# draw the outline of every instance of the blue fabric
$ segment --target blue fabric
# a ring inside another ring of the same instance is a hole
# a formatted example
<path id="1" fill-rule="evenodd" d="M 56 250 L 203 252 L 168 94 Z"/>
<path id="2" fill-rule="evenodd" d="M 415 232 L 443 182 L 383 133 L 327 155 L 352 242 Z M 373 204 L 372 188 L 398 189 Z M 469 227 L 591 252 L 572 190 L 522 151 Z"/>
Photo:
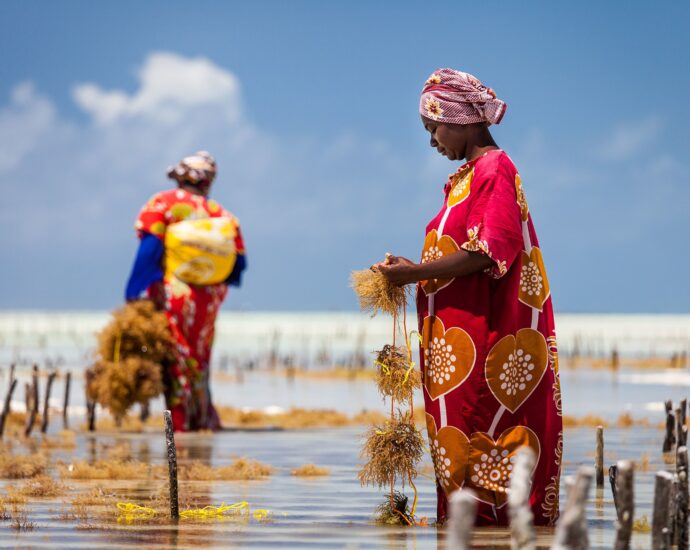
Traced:
<path id="1" fill-rule="evenodd" d="M 164 245 L 160 239 L 149 233 L 144 232 L 139 245 L 137 253 L 127 285 L 125 295 L 126 300 L 136 299 L 154 282 L 163 280 L 162 261 L 164 250 Z"/>
<path id="2" fill-rule="evenodd" d="M 227 285 L 239 287 L 241 286 L 241 278 L 242 272 L 246 269 L 247 265 L 246 258 L 244 255 L 238 254 L 236 260 L 235 264 L 231 273 L 228 277 L 225 282 Z"/>

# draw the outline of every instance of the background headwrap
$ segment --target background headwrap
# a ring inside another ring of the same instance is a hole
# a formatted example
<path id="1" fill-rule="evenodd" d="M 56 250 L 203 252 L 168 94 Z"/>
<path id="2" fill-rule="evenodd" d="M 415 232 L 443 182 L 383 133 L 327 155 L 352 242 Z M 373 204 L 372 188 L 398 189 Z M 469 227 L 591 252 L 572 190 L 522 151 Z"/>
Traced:
<path id="1" fill-rule="evenodd" d="M 168 168 L 167 174 L 169 178 L 173 179 L 180 183 L 184 182 L 196 185 L 204 181 L 210 183 L 215 177 L 217 169 L 215 160 L 207 151 L 198 151 L 192 155 L 184 158 L 176 165 Z"/>
<path id="2" fill-rule="evenodd" d="M 420 100 L 420 113 L 427 118 L 441 122 L 453 124 L 469 124 L 481 122 L 492 124 L 499 124 L 507 108 L 506 103 L 496 98 L 496 94 L 492 89 L 485 86 L 473 75 L 452 69 L 444 68 L 436 71 L 428 78 L 423 88 Z"/>

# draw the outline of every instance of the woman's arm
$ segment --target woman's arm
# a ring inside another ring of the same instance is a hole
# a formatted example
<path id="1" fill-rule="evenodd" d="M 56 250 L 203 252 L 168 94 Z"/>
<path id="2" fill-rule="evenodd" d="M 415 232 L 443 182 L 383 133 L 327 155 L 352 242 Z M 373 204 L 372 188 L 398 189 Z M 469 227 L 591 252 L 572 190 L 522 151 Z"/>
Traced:
<path id="1" fill-rule="evenodd" d="M 391 283 L 399 286 L 429 279 L 448 279 L 468 275 L 486 269 L 492 265 L 493 261 L 484 254 L 476 252 L 469 252 L 462 249 L 454 253 L 440 258 L 431 262 L 417 264 L 403 257 L 389 256 L 385 262 L 378 263 L 373 266 L 386 276 Z"/>

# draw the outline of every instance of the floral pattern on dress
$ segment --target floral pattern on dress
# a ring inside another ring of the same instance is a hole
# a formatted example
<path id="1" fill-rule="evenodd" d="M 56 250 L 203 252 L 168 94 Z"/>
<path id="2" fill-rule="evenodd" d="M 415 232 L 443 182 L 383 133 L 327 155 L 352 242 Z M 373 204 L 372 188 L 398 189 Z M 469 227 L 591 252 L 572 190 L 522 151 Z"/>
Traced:
<path id="1" fill-rule="evenodd" d="M 495 440 L 486 433 L 477 432 L 472 434 L 470 440 L 470 457 L 466 485 L 474 490 L 479 500 L 498 508 L 504 506 L 507 502 L 507 490 L 517 453 L 524 447 L 528 447 L 533 451 L 536 458 L 535 469 L 540 455 L 540 448 L 539 439 L 535 433 L 525 426 L 515 426 L 506 430 Z"/>
<path id="2" fill-rule="evenodd" d="M 447 495 L 462 487 L 465 479 L 470 451 L 470 441 L 463 432 L 453 427 L 445 427 L 437 431 L 436 425 L 433 416 L 426 414 L 426 420 L 430 449 L 436 478 L 439 485 Z"/>
<path id="3" fill-rule="evenodd" d="M 467 378 L 474 367 L 476 356 L 476 350 L 471 338 L 462 328 L 454 327 L 446 330 L 441 320 L 436 317 L 427 317 L 423 323 L 422 338 L 424 343 L 423 352 L 426 367 L 423 379 L 424 385 L 433 400 L 448 393 L 462 384 Z"/>
<path id="4" fill-rule="evenodd" d="M 439 236 L 436 230 L 431 230 L 426 237 L 422 254 L 421 263 L 425 263 L 433 261 L 452 254 L 460 250 L 457 244 L 450 236 L 444 235 Z M 444 288 L 451 283 L 453 279 L 431 279 L 420 282 L 422 288 L 427 295 L 435 293 Z"/>

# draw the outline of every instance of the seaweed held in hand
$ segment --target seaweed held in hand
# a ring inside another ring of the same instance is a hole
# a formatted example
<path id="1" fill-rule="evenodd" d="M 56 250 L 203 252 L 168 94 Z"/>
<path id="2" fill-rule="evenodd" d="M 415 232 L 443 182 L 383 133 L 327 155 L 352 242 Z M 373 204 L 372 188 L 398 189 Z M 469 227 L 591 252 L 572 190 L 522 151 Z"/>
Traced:
<path id="1" fill-rule="evenodd" d="M 411 400 L 413 391 L 421 387 L 421 378 L 418 370 L 414 368 L 414 364 L 409 359 L 409 355 L 404 348 L 385 345 L 382 350 L 376 352 L 376 381 L 380 394 L 385 397 L 391 397 L 396 402 L 405 402 Z"/>
<path id="2" fill-rule="evenodd" d="M 361 309 L 370 312 L 374 315 L 379 312 L 383 312 L 395 316 L 405 306 L 407 299 L 406 287 L 400 286 L 396 286 L 390 283 L 384 275 L 376 270 L 366 269 L 368 270 L 354 271 L 351 275 L 351 285 L 358 296 Z"/>
<path id="3" fill-rule="evenodd" d="M 372 426 L 366 435 L 366 441 L 362 449 L 361 457 L 367 461 L 359 471 L 358 477 L 362 485 L 372 485 L 380 487 L 389 486 L 396 479 L 404 481 L 416 478 L 416 464 L 422 459 L 424 451 L 422 436 L 411 421 L 410 414 L 399 414 L 395 418 L 380 426 Z"/>
<path id="4" fill-rule="evenodd" d="M 176 360 L 175 353 L 175 344 L 169 330 L 165 314 L 156 310 L 153 304 L 146 300 L 129 303 L 115 311 L 111 321 L 98 335 L 98 357 L 91 369 L 93 376 L 87 381 L 87 393 L 90 398 L 110 411 L 116 420 L 121 420 L 126 414 L 129 408 L 136 403 L 145 403 L 163 392 L 162 369 Z"/>

